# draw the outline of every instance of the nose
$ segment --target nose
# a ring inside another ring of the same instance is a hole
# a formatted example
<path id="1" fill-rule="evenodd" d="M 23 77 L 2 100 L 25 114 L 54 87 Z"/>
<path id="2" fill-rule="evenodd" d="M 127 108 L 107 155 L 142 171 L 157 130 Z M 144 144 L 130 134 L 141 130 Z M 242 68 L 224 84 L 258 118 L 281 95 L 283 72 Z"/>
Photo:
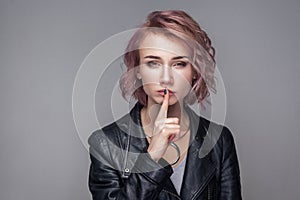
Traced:
<path id="1" fill-rule="evenodd" d="M 172 85 L 174 83 L 174 79 L 171 68 L 168 66 L 163 66 L 162 69 L 160 80 L 160 82 L 161 86 L 166 87 Z"/>

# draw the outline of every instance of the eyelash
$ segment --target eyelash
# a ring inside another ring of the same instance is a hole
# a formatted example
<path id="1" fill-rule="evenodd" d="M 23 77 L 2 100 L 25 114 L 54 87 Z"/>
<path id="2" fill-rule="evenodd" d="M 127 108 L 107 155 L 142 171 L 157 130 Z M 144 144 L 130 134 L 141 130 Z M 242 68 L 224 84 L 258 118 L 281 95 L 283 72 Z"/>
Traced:
<path id="1" fill-rule="evenodd" d="M 157 66 L 159 65 L 160 67 L 161 64 L 157 62 L 153 61 L 150 61 L 146 63 L 147 66 L 153 68 L 159 67 Z"/>
<path id="2" fill-rule="evenodd" d="M 156 68 L 161 66 L 162 65 L 158 62 L 154 61 L 150 61 L 146 63 L 147 66 L 152 68 Z M 177 62 L 172 65 L 172 67 L 175 66 L 173 67 L 179 66 L 181 68 L 187 66 L 187 62 L 183 62 L 183 61 L 181 62 Z"/>
<path id="3" fill-rule="evenodd" d="M 183 67 L 187 66 L 187 62 L 178 62 L 174 64 L 177 65 L 181 65 L 179 66 Z"/>

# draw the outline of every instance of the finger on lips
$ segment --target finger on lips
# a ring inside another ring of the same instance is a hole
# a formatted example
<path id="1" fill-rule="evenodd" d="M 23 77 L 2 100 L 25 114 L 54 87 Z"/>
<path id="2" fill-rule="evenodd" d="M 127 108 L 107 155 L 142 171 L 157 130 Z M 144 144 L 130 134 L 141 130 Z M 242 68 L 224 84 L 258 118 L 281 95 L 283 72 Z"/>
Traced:
<path id="1" fill-rule="evenodd" d="M 164 110 L 164 117 L 167 118 L 168 107 L 169 95 L 169 91 L 165 88 L 164 92 L 165 96 L 164 94 L 164 99 L 162 107 Z"/>
<path id="2" fill-rule="evenodd" d="M 157 136 L 161 135 L 162 136 L 170 142 L 175 140 L 177 138 L 180 131 L 179 118 L 175 117 L 167 118 L 168 109 L 169 93 L 169 92 L 166 88 L 164 91 L 164 99 L 155 122 L 155 125 L 158 131 L 154 131 L 158 134 Z"/>
<path id="3" fill-rule="evenodd" d="M 158 114 L 157 119 L 166 119 L 167 117 L 168 108 L 169 94 L 168 90 L 165 87 L 164 94 L 165 94 L 164 97 L 162 105 Z"/>

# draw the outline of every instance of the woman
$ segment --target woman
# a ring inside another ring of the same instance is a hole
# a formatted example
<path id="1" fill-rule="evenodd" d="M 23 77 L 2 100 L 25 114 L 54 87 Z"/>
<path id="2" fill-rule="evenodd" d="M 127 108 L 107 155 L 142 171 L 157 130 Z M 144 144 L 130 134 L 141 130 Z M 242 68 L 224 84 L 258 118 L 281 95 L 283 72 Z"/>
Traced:
<path id="1" fill-rule="evenodd" d="M 89 139 L 91 162 L 89 181 L 89 187 L 94 200 L 107 199 L 172 200 L 179 199 L 232 199 L 236 200 L 241 199 L 241 191 L 238 162 L 233 137 L 228 128 L 218 125 L 199 116 L 187 106 L 197 101 L 202 105 L 209 95 L 209 88 L 214 90 L 215 84 L 213 75 L 215 67 L 215 52 L 207 35 L 191 17 L 182 11 L 171 10 L 169 11 L 156 11 L 149 14 L 146 20 L 135 33 L 129 42 L 124 57 L 124 62 L 127 67 L 127 72 L 122 75 L 120 82 L 120 87 L 125 98 L 133 97 L 138 100 L 130 113 L 113 123 L 93 133 Z"/>

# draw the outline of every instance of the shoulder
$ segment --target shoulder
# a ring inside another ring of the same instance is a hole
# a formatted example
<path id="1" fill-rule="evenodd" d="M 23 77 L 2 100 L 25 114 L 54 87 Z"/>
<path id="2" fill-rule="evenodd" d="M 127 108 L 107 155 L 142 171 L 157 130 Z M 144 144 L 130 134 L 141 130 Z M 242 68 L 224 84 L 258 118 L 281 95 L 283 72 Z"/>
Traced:
<path id="1" fill-rule="evenodd" d="M 104 148 L 106 146 L 111 142 L 112 142 L 115 144 L 117 144 L 118 136 L 121 133 L 127 132 L 127 128 L 128 129 L 126 121 L 128 120 L 129 114 L 127 114 L 125 115 L 119 119 L 107 125 L 100 129 L 98 129 L 92 132 L 88 139 L 88 143 L 90 146 L 91 147 L 96 149 L 100 148 Z"/>
<path id="2" fill-rule="evenodd" d="M 200 116 L 200 122 L 206 131 L 206 137 L 217 137 L 217 139 L 220 142 L 224 143 L 233 142 L 234 139 L 231 130 L 226 126 L 222 124 L 217 123 L 209 120 L 205 118 Z"/>
<path id="3" fill-rule="evenodd" d="M 121 146 L 124 146 L 120 142 L 120 135 L 127 135 L 124 133 L 126 126 L 126 122 L 125 124 L 127 114 L 120 119 L 107 125 L 100 129 L 93 131 L 88 139 L 89 148 L 89 152 L 91 156 L 92 162 L 97 165 L 101 163 L 112 168 L 119 169 L 122 165 L 119 163 L 122 159 L 121 150 L 122 150 Z"/>
<path id="4" fill-rule="evenodd" d="M 224 126 L 222 126 L 223 128 L 222 127 L 222 132 L 221 137 L 223 145 L 234 145 L 234 139 L 233 135 L 231 131 L 228 127 Z"/>
<path id="5" fill-rule="evenodd" d="M 229 151 L 235 150 L 235 144 L 233 135 L 231 131 L 227 126 L 211 121 L 200 116 L 199 132 L 199 136 L 201 135 L 202 140 L 203 142 L 202 144 L 200 153 L 201 157 L 203 157 L 211 152 L 219 157 L 223 155 L 224 152 Z"/>
<path id="6" fill-rule="evenodd" d="M 234 141 L 232 133 L 228 127 L 222 124 L 214 122 L 210 120 L 203 117 L 203 116 L 199 115 L 193 110 L 189 107 L 185 107 L 188 109 L 186 109 L 193 123 L 191 125 L 196 132 L 197 132 L 197 136 L 198 138 L 202 138 L 204 141 L 205 146 L 207 146 L 207 150 L 210 151 L 214 145 L 222 145 L 223 143 L 227 144 L 231 144 L 235 142 Z"/>
<path id="7" fill-rule="evenodd" d="M 224 125 L 209 121 L 209 125 L 210 123 L 208 130 L 206 138 L 211 141 L 209 142 L 212 146 L 213 154 L 215 154 L 217 158 L 218 162 L 224 163 L 227 159 L 237 160 L 236 149 L 235 140 L 231 130 L 226 126 Z"/>

